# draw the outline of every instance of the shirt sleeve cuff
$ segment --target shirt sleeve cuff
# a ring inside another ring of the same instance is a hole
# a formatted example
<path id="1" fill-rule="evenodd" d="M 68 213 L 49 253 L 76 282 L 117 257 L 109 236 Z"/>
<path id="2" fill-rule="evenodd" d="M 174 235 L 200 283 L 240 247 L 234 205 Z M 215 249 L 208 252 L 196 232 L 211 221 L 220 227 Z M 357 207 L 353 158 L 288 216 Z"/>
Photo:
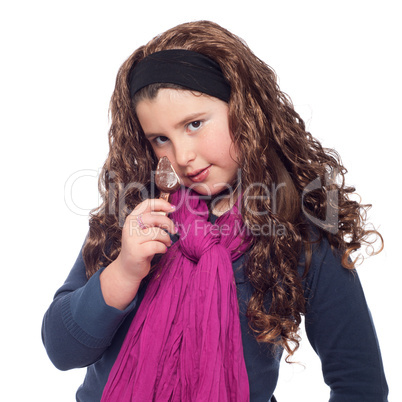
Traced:
<path id="1" fill-rule="evenodd" d="M 106 304 L 101 290 L 100 279 L 100 275 L 103 269 L 101 269 L 91 277 L 85 286 L 73 292 L 65 297 L 62 309 L 63 322 L 71 334 L 80 342 L 87 346 L 95 348 L 102 348 L 108 346 L 111 342 L 115 333 L 129 313 L 135 308 L 137 301 L 137 296 L 125 310 L 119 310 Z"/>

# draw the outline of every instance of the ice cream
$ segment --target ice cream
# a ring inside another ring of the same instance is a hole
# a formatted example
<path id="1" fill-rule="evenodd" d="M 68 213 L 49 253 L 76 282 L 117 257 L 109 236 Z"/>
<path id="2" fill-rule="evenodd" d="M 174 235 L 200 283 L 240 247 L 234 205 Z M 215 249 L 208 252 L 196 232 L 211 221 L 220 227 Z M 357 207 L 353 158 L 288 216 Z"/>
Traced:
<path id="1" fill-rule="evenodd" d="M 155 174 L 155 183 L 157 187 L 161 192 L 160 197 L 168 202 L 169 195 L 177 191 L 180 187 L 180 180 L 171 163 L 167 157 L 165 155 L 159 160 Z"/>

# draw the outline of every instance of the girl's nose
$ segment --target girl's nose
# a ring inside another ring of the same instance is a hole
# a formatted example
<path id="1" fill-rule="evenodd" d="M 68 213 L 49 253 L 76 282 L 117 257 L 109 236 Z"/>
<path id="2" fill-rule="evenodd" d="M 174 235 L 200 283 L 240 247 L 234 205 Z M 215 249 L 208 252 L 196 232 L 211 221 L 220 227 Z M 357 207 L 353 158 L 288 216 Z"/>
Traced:
<path id="1" fill-rule="evenodd" d="M 180 166 L 184 167 L 188 165 L 192 161 L 196 158 L 196 153 L 192 147 L 188 144 L 181 144 L 181 146 L 176 147 L 175 154 L 176 163 Z"/>

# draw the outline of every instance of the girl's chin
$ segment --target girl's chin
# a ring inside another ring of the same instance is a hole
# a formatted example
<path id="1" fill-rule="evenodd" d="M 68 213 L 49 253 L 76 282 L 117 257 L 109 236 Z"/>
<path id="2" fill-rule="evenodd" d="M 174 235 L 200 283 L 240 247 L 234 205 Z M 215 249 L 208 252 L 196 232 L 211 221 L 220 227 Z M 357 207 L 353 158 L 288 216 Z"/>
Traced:
<path id="1" fill-rule="evenodd" d="M 194 184 L 194 183 L 190 186 L 185 186 L 196 192 L 200 195 L 213 197 L 218 195 L 221 193 L 229 193 L 234 190 L 231 186 L 227 185 L 222 185 L 210 187 L 205 184 L 201 183 L 202 184 Z"/>

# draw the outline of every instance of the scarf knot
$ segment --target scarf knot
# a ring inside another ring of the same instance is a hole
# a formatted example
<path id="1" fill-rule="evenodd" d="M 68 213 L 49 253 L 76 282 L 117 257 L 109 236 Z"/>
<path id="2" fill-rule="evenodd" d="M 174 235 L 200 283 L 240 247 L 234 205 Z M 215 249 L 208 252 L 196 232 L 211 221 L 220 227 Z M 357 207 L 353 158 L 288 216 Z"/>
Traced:
<path id="1" fill-rule="evenodd" d="M 209 211 L 206 203 L 189 189 L 183 189 L 175 193 L 171 198 L 171 202 L 177 206 L 177 210 L 171 214 L 171 218 L 176 222 L 180 239 L 179 247 L 182 253 L 190 260 L 194 262 L 198 262 L 202 256 L 210 251 L 213 246 L 220 244 L 225 254 L 229 253 L 229 258 L 233 261 L 240 257 L 250 246 L 251 242 L 251 236 L 246 233 L 246 229 L 239 214 L 238 201 L 232 208 L 232 209 L 216 219 L 215 223 L 208 222 Z"/>
<path id="2" fill-rule="evenodd" d="M 206 221 L 200 218 L 197 218 L 186 227 L 179 229 L 179 233 L 180 237 L 179 246 L 184 256 L 193 262 L 198 263 L 202 256 L 208 254 L 212 247 L 219 246 L 221 239 L 221 234 L 219 226 Z M 226 250 L 223 246 L 222 249 Z"/>

